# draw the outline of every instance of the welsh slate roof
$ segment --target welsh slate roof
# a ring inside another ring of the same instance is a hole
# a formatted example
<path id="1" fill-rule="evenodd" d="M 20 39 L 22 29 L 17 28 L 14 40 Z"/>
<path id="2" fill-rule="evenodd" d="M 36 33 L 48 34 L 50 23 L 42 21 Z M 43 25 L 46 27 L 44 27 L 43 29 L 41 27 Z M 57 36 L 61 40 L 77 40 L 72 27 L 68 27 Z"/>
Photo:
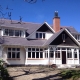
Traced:
<path id="1" fill-rule="evenodd" d="M 5 27 L 14 28 L 18 28 L 27 30 L 27 33 L 30 34 L 35 30 L 39 28 L 39 26 L 40 28 L 42 24 L 37 23 L 25 22 L 21 22 L 21 23 L 18 21 L 12 20 L 12 23 L 11 20 L 6 19 L 2 19 L 1 21 L 0 19 L 0 26 Z"/>
<path id="2" fill-rule="evenodd" d="M 42 46 L 45 42 L 47 40 L 43 39 L 45 40 L 36 39 L 32 40 L 33 39 L 29 39 L 17 37 L 16 38 L 14 37 L 15 38 L 11 37 L 4 37 L 4 41 L 3 45 L 13 45 L 17 46 L 15 45 L 22 46 Z"/>
<path id="3" fill-rule="evenodd" d="M 69 32 L 73 33 L 78 34 L 78 33 L 74 27 L 68 26 L 64 26 L 62 27 L 61 25 L 61 29 L 66 28 Z"/>
<path id="4" fill-rule="evenodd" d="M 78 34 L 78 32 L 72 27 L 60 27 L 62 28 L 59 32 L 55 33 L 54 34 L 49 40 L 43 39 L 44 40 L 38 39 L 36 39 L 32 40 L 24 38 L 16 37 L 7 37 L 9 36 L 4 37 L 5 43 L 4 41 L 4 45 L 16 45 L 29 46 L 42 46 L 47 45 L 53 40 L 66 28 L 72 33 L 74 33 Z M 42 24 L 31 23 L 25 22 L 21 22 L 21 23 L 18 21 L 14 21 L 13 19 L 11 23 L 11 20 L 6 20 L 5 18 L 2 22 L 2 25 L 0 20 L 0 26 L 4 27 L 8 28 L 6 27 L 13 28 L 18 28 L 25 29 L 29 35 L 30 34 L 33 33 L 36 29 L 40 28 Z M 2 41 L 1 39 L 0 41 Z"/>

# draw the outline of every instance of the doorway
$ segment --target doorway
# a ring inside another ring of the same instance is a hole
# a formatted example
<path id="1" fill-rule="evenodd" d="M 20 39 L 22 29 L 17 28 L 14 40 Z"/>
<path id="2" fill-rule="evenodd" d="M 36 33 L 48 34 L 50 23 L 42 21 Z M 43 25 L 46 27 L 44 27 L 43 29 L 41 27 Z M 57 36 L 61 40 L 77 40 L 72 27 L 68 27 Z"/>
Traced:
<path id="1" fill-rule="evenodd" d="M 66 64 L 66 51 L 62 51 L 62 64 Z"/>

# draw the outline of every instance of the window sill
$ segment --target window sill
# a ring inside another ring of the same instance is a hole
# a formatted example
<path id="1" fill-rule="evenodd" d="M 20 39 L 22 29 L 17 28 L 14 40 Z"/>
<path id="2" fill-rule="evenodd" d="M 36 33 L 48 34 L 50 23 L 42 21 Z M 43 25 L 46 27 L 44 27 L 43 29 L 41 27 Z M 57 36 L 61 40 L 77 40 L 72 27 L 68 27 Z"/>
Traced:
<path id="1" fill-rule="evenodd" d="M 26 60 L 44 60 L 44 58 L 29 58 Z"/>
<path id="2" fill-rule="evenodd" d="M 56 59 L 60 59 L 61 61 L 61 58 L 54 58 Z"/>
<path id="3" fill-rule="evenodd" d="M 74 58 L 74 60 L 79 60 L 76 58 Z"/>
<path id="4" fill-rule="evenodd" d="M 66 58 L 69 60 L 74 60 L 71 58 Z"/>
<path id="5" fill-rule="evenodd" d="M 20 60 L 20 58 L 9 58 L 6 60 Z"/>

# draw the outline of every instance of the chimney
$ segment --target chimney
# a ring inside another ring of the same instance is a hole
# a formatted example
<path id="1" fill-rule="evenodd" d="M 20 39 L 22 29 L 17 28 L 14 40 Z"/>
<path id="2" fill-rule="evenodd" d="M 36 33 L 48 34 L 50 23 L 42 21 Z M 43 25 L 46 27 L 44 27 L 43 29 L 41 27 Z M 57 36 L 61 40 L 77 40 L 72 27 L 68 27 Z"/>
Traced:
<path id="1" fill-rule="evenodd" d="M 53 28 L 55 32 L 58 32 L 60 29 L 60 17 L 58 17 L 58 11 L 55 11 L 53 21 Z"/>

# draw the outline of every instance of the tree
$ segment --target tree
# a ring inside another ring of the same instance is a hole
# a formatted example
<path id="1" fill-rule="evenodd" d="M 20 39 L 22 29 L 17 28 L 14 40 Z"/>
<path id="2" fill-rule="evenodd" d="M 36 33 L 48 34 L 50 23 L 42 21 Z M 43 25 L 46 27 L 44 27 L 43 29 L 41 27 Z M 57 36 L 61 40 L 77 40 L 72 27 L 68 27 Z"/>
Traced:
<path id="1" fill-rule="evenodd" d="M 36 3 L 38 1 L 36 0 L 24 0 L 25 2 L 32 3 Z M 46 0 L 41 0 L 44 1 Z"/>

